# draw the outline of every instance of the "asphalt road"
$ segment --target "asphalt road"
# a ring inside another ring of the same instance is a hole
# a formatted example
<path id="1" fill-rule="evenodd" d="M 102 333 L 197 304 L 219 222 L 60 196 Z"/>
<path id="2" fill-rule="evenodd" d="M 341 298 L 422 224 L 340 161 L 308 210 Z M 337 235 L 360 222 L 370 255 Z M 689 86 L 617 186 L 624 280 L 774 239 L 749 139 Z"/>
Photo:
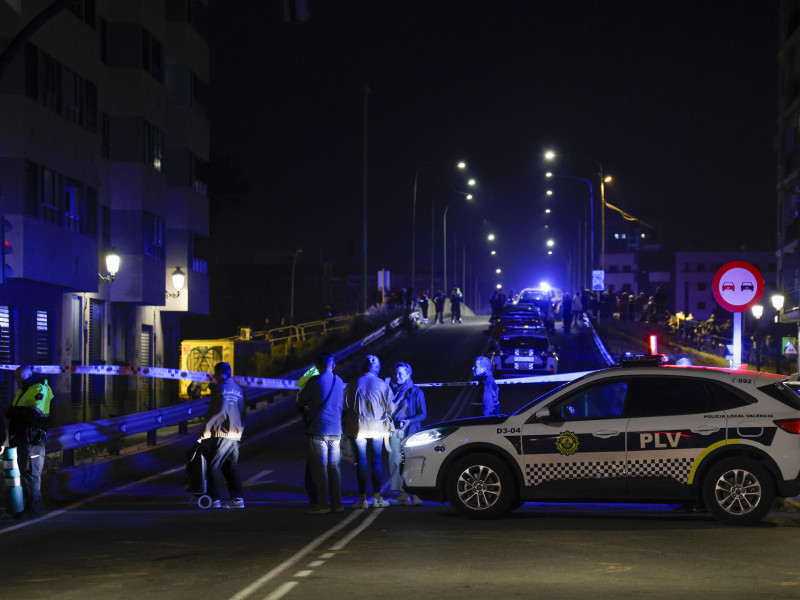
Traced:
<path id="1" fill-rule="evenodd" d="M 682 512 L 674 506 L 527 504 L 505 518 L 488 522 L 465 521 L 444 504 L 359 510 L 348 508 L 341 514 L 310 515 L 302 481 L 306 445 L 297 418 L 250 436 L 243 446 L 241 465 L 247 504 L 246 510 L 199 510 L 189 505 L 183 490 L 182 451 L 173 470 L 56 509 L 41 520 L 18 524 L 5 517 L 0 522 L 0 599 L 149 599 L 406 598 L 516 597 L 527 598 L 651 598 L 723 597 L 728 598 L 800 598 L 798 518 L 773 513 L 763 525 L 750 528 L 729 528 L 700 513 Z M 411 362 L 416 382 L 467 380 L 472 360 L 486 346 L 485 320 L 478 319 L 461 324 L 433 326 L 381 352 L 385 373 L 397 359 Z M 427 391 L 430 421 L 459 416 L 468 399 L 463 388 L 438 388 Z M 562 348 L 562 370 L 584 370 L 598 365 L 582 333 L 555 340 Z M 501 401 L 506 411 L 533 398 L 535 391 L 503 387 Z M 342 470 L 346 505 L 357 499 L 354 467 L 345 463 Z"/>

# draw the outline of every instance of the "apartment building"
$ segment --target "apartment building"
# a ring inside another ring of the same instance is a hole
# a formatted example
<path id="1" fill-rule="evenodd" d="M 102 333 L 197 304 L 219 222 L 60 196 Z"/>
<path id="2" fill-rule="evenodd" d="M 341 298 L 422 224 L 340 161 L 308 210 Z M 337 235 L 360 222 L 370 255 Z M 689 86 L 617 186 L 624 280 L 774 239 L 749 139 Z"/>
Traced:
<path id="1" fill-rule="evenodd" d="M 49 0 L 0 0 L 0 50 L 17 49 L 0 69 L 0 212 L 4 219 L 3 281 L 0 285 L 0 364 L 115 364 L 178 367 L 181 314 L 208 314 L 208 263 L 197 253 L 198 243 L 209 236 L 208 207 L 205 186 L 198 178 L 198 166 L 209 158 L 209 127 L 205 109 L 209 78 L 208 47 L 199 28 L 199 4 L 190 0 L 74 0 L 49 18 L 30 36 L 25 29 L 54 3 Z M 177 401 L 176 384 L 139 377 L 107 377 L 64 374 L 53 377 L 55 397 L 53 411 L 56 423 L 76 422 L 135 412 Z M 7 402 L 14 387 L 10 376 L 0 382 L 0 402 Z M 106 256 L 115 253 L 120 257 L 120 267 L 112 277 L 106 270 Z M 174 289 L 172 274 L 184 274 L 183 290 Z"/>

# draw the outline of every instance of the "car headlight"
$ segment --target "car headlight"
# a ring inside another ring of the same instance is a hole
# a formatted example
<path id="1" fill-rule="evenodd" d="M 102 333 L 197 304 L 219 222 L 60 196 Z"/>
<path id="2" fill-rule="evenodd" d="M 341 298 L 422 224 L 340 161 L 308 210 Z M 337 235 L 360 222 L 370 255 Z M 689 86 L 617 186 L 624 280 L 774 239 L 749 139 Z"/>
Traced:
<path id="1" fill-rule="evenodd" d="M 425 430 L 414 434 L 404 441 L 404 447 L 415 447 L 439 441 L 445 438 L 456 431 L 460 427 L 456 426 L 449 427 L 442 427 Z"/>

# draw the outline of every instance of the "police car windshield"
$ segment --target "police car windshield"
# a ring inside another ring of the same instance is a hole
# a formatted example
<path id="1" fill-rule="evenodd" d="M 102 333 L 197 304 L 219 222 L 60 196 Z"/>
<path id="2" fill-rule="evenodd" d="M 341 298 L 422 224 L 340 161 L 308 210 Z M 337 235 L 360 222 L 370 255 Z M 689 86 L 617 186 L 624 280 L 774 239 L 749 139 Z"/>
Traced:
<path id="1" fill-rule="evenodd" d="M 511 416 L 514 416 L 522 413 L 545 400 L 551 396 L 559 392 L 566 387 L 574 384 L 578 380 L 573 380 L 562 384 L 548 391 L 543 394 L 514 412 Z"/>

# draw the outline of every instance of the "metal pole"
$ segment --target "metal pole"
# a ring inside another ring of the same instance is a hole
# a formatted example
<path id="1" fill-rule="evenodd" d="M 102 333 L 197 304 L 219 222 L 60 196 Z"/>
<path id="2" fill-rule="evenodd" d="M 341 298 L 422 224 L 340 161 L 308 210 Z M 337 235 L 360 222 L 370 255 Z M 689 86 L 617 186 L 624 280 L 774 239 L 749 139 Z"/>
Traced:
<path id="1" fill-rule="evenodd" d="M 443 218 L 443 292 L 445 295 L 448 293 L 446 277 L 447 271 L 447 255 L 446 226 L 446 222 L 447 212 L 452 202 L 446 206 L 444 211 Z"/>
<path id="2" fill-rule="evenodd" d="M 369 86 L 365 84 L 363 92 L 363 163 L 362 186 L 362 192 L 363 214 L 362 218 L 363 238 L 363 295 L 362 310 L 366 314 L 368 305 L 367 294 L 367 272 L 368 268 L 367 259 L 367 194 L 368 188 L 367 184 L 368 134 L 368 98 L 370 91 Z"/>
<path id="3" fill-rule="evenodd" d="M 415 238 L 416 208 L 418 181 L 419 172 L 424 169 L 420 168 L 415 171 L 413 191 L 412 212 L 411 250 L 411 288 L 413 288 L 415 284 Z"/>
<path id="4" fill-rule="evenodd" d="M 292 263 L 291 280 L 290 303 L 290 318 L 289 325 L 294 325 L 294 307 L 295 285 L 295 281 L 296 261 L 299 254 L 302 253 L 302 249 L 297 249 L 294 253 Z"/>
<path id="5" fill-rule="evenodd" d="M 435 267 L 434 269 L 435 253 L 435 197 L 432 202 L 432 209 L 431 232 L 431 267 L 430 271 L 431 281 L 431 286 L 429 291 L 431 296 L 435 295 L 434 275 Z"/>
<path id="6" fill-rule="evenodd" d="M 463 246 L 462 261 L 462 284 L 464 287 L 464 293 L 465 295 L 468 288 L 467 286 L 466 275 L 466 245 Z M 466 294 L 463 301 L 466 307 Z"/>
<path id="7" fill-rule="evenodd" d="M 600 173 L 601 207 L 601 263 L 600 267 L 604 272 L 605 268 L 605 212 L 606 203 L 604 197 L 604 182 L 602 165 L 598 162 Z"/>

